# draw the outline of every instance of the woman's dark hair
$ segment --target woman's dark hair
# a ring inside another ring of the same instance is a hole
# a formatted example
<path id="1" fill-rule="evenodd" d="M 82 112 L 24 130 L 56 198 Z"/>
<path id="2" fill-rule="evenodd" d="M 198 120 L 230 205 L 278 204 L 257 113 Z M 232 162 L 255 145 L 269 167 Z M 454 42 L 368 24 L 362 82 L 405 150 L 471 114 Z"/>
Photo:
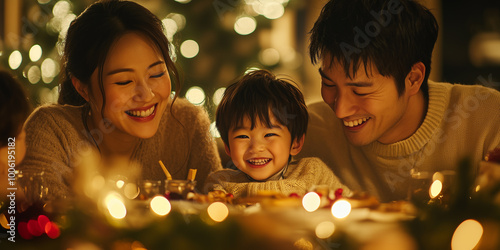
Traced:
<path id="1" fill-rule="evenodd" d="M 165 61 L 171 78 L 173 78 L 176 88 L 174 101 L 180 91 L 181 86 L 177 70 L 170 56 L 171 51 L 170 44 L 165 35 L 163 25 L 160 19 L 144 7 L 136 3 L 128 1 L 110 0 L 103 0 L 92 4 L 73 21 L 70 26 L 67 33 L 62 60 L 62 76 L 60 84 L 60 93 L 58 103 L 61 104 L 82 105 L 86 103 L 85 99 L 81 97 L 72 84 L 71 77 L 75 77 L 90 88 L 90 79 L 93 72 L 97 69 L 99 85 L 103 98 L 103 110 L 106 103 L 102 79 L 103 69 L 107 55 L 113 43 L 123 35 L 130 32 L 137 32 L 143 35 L 152 41 L 157 47 L 161 53 Z"/>
<path id="2" fill-rule="evenodd" d="M 311 31 L 309 51 L 311 60 L 313 64 L 324 58 L 328 53 L 331 57 L 331 64 L 335 59 L 343 66 L 347 77 L 354 76 L 358 67 L 363 63 L 368 75 L 369 62 L 373 62 L 382 76 L 394 76 L 396 82 L 396 86 L 400 95 L 404 92 L 405 86 L 404 80 L 414 64 L 421 61 L 426 69 L 424 79 L 421 88 L 426 96 L 428 91 L 427 82 L 431 67 L 431 57 L 438 33 L 438 25 L 436 19 L 429 10 L 415 1 L 409 0 L 330 0 L 323 8 L 320 15 Z M 353 65 L 353 71 L 349 70 Z"/>
<path id="3" fill-rule="evenodd" d="M 28 101 L 24 90 L 22 87 L 11 74 L 4 70 L 0 70 L 0 115 L 1 119 L 0 126 L 0 147 L 6 146 L 8 142 L 8 138 L 17 136 L 21 131 L 24 123 L 31 111 L 31 106 Z"/>
<path id="4" fill-rule="evenodd" d="M 308 111 L 301 91 L 293 84 L 291 80 L 279 79 L 269 71 L 263 70 L 256 70 L 245 75 L 238 81 L 232 84 L 225 90 L 224 95 L 216 111 L 216 126 L 225 144 L 229 146 L 228 139 L 229 130 L 240 125 L 246 116 L 251 120 L 251 130 L 255 127 L 257 117 L 263 125 L 270 127 L 272 126 L 269 114 L 271 112 L 280 124 L 287 127 L 291 134 L 292 142 L 305 134 L 307 129 L 308 121 Z"/>

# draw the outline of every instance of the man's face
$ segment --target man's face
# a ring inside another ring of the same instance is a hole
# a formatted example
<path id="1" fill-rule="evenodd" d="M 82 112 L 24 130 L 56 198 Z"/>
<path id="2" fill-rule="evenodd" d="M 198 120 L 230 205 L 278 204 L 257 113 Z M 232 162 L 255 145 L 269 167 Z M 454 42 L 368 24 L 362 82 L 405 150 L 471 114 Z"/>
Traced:
<path id="1" fill-rule="evenodd" d="M 323 99 L 331 108 L 342 124 L 345 135 L 352 144 L 358 146 L 366 145 L 376 141 L 386 144 L 393 143 L 408 138 L 415 131 L 415 121 L 420 121 L 414 118 L 415 115 L 408 109 L 410 96 L 407 90 L 399 97 L 394 78 L 382 76 L 373 64 L 368 64 L 368 70 L 361 64 L 354 77 L 351 73 L 352 78 L 347 77 L 342 66 L 336 60 L 332 62 L 329 56 L 326 56 L 319 71 L 322 77 L 322 84 L 321 91 Z"/>

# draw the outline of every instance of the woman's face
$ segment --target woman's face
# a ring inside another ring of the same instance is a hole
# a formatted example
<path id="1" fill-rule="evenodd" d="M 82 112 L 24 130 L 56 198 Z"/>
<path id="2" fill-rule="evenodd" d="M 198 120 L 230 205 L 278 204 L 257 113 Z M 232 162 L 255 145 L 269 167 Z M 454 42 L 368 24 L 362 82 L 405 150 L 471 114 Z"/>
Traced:
<path id="1" fill-rule="evenodd" d="M 150 138 L 156 133 L 162 116 L 169 100 L 171 89 L 171 82 L 163 56 L 150 40 L 137 33 L 127 33 L 115 42 L 108 53 L 103 70 L 103 85 L 106 101 L 103 115 L 101 111 L 103 100 L 98 81 L 98 70 L 94 71 L 91 80 L 91 93 L 90 100 L 94 125 L 102 124 L 102 117 L 108 119 L 113 125 L 117 131 L 139 138 Z"/>

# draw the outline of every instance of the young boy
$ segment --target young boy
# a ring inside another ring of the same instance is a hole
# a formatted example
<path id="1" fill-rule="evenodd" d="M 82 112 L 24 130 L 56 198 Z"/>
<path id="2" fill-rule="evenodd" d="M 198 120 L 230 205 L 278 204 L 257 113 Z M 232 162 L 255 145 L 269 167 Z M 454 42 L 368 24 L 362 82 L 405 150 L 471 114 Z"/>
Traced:
<path id="1" fill-rule="evenodd" d="M 343 188 L 345 194 L 350 193 L 349 189 L 342 184 L 328 167 L 318 158 L 304 158 L 298 162 L 292 161 L 292 157 L 301 151 L 308 122 L 308 113 L 302 94 L 299 89 L 289 82 L 283 79 L 278 79 L 270 72 L 263 70 L 258 70 L 247 74 L 241 79 L 227 88 L 216 113 L 216 125 L 224 142 L 225 150 L 238 170 L 225 169 L 212 173 L 205 184 L 208 191 L 219 190 L 232 194 L 236 197 L 251 196 L 262 190 L 278 191 L 286 195 L 294 193 L 302 195 L 316 185 L 326 185 L 331 189 Z"/>

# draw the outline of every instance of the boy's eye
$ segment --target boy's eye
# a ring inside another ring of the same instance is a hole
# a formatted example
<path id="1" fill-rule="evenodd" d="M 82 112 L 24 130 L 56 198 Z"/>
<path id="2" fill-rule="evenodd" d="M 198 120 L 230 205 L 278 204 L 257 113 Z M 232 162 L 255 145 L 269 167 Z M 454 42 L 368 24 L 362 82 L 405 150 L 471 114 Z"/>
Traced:
<path id="1" fill-rule="evenodd" d="M 239 135 L 234 138 L 236 138 L 240 139 L 249 138 L 247 135 Z"/>
<path id="2" fill-rule="evenodd" d="M 264 136 L 267 137 L 275 136 L 278 134 L 272 133 L 268 133 Z"/>

